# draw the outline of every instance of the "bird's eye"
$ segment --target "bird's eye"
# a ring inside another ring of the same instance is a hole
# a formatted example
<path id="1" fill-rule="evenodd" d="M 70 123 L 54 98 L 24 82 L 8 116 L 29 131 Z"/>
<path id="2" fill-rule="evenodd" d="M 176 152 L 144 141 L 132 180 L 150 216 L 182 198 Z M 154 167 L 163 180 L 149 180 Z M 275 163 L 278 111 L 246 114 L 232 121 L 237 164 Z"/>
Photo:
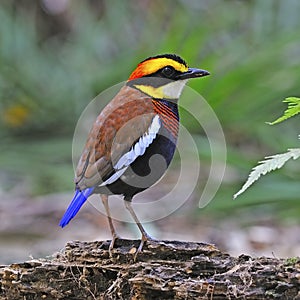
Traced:
<path id="1" fill-rule="evenodd" d="M 173 74 L 174 76 L 175 71 L 173 67 L 169 66 L 167 66 L 162 69 L 162 73 L 164 76 L 170 78 Z"/>

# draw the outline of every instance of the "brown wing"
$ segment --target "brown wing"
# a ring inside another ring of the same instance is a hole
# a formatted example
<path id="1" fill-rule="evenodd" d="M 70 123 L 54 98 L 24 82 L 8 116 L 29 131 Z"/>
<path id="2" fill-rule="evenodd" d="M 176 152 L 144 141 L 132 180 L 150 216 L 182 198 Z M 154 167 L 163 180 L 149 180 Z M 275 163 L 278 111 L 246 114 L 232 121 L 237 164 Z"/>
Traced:
<path id="1" fill-rule="evenodd" d="M 153 108 L 152 99 L 139 91 L 125 85 L 113 99 L 103 110 L 97 118 L 90 132 L 85 146 L 77 167 L 75 181 L 77 185 L 81 190 L 89 187 L 96 186 L 100 184 L 112 175 L 115 171 L 113 167 L 120 157 L 130 150 L 134 144 L 149 128 L 155 114 Z"/>

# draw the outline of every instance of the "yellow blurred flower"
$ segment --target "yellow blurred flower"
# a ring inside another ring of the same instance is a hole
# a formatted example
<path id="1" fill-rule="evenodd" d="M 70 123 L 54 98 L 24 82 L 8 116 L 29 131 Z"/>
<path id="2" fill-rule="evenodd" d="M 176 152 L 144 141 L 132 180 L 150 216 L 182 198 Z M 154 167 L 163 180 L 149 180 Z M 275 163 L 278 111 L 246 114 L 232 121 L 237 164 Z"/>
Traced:
<path id="1" fill-rule="evenodd" d="M 3 113 L 3 117 L 4 123 L 5 123 L 9 126 L 14 128 L 22 126 L 27 120 L 29 116 L 29 109 L 23 105 L 21 104 L 16 104 L 14 105 L 9 107 L 5 109 Z"/>

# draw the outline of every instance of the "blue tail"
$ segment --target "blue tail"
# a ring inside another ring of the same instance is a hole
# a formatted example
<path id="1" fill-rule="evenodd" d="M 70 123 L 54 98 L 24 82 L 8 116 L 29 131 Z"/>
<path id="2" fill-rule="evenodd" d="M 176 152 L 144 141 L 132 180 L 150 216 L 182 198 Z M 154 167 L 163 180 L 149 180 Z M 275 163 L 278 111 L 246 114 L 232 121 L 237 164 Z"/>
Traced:
<path id="1" fill-rule="evenodd" d="M 66 211 L 59 224 L 61 227 L 65 227 L 70 221 L 78 212 L 87 199 L 91 194 L 93 192 L 94 188 L 92 187 L 93 188 L 88 188 L 82 191 L 81 191 L 77 189 L 75 192 L 75 194 L 72 201 Z"/>

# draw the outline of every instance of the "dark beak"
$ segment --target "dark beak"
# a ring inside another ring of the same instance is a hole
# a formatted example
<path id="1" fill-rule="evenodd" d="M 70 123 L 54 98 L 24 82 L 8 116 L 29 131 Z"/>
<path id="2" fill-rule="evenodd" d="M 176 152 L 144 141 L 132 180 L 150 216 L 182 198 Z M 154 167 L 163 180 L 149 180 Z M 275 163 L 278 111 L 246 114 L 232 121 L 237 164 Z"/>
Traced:
<path id="1" fill-rule="evenodd" d="M 210 75 L 210 73 L 208 71 L 200 69 L 194 68 L 188 68 L 188 71 L 183 73 L 179 75 L 178 74 L 178 79 L 180 79 L 180 80 L 193 78 L 202 77 Z"/>

